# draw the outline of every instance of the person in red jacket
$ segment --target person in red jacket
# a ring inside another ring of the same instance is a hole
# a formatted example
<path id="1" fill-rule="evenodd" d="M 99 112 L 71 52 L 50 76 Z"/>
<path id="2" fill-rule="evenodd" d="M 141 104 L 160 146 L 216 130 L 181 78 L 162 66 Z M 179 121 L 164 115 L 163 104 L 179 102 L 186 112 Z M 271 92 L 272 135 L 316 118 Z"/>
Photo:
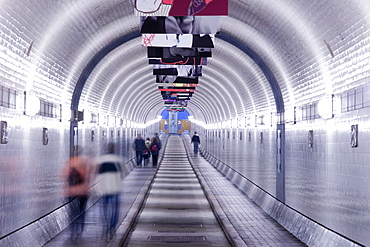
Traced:
<path id="1" fill-rule="evenodd" d="M 151 141 L 150 147 L 150 151 L 152 156 L 153 167 L 157 167 L 159 152 L 159 151 L 161 148 L 161 144 L 158 138 L 157 137 L 153 137 Z"/>
<path id="2" fill-rule="evenodd" d="M 82 157 L 82 148 L 77 146 L 77 155 L 69 159 L 66 163 L 62 171 L 61 177 L 65 181 L 64 192 L 64 197 L 69 201 L 77 200 L 78 204 L 78 219 L 71 226 L 71 240 L 76 241 L 82 234 L 84 228 L 84 224 L 85 220 L 84 213 L 86 207 L 86 203 L 88 199 L 88 194 L 90 186 L 90 175 L 92 170 L 91 161 L 88 157 Z"/>

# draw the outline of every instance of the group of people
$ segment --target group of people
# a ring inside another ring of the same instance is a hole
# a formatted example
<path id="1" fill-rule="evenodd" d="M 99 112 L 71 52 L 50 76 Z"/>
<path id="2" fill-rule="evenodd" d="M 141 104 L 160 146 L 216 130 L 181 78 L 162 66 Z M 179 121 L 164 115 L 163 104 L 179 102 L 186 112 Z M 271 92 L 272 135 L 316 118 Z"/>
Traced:
<path id="1" fill-rule="evenodd" d="M 101 213 L 103 225 L 103 234 L 107 240 L 113 236 L 119 217 L 120 195 L 122 190 L 121 181 L 123 175 L 122 170 L 123 160 L 119 156 L 115 154 L 115 144 L 109 143 L 105 154 L 95 159 L 82 155 L 82 148 L 78 146 L 76 151 L 76 155 L 68 160 L 62 171 L 61 177 L 65 181 L 64 192 L 64 197 L 71 202 L 76 202 L 77 210 L 73 210 L 74 206 L 70 207 L 71 211 L 76 212 L 69 215 L 74 216 L 78 216 L 77 220 L 71 226 L 71 240 L 74 242 L 80 237 L 84 229 L 85 217 L 85 211 L 89 193 L 92 185 L 95 184 L 94 188 L 97 194 L 101 196 Z"/>
<path id="2" fill-rule="evenodd" d="M 148 167 L 150 157 L 152 157 L 152 166 L 156 168 L 158 164 L 158 160 L 159 152 L 162 147 L 160 139 L 158 133 L 155 133 L 155 135 L 152 139 L 148 138 L 147 137 L 145 141 L 140 134 L 138 134 L 133 146 L 136 153 L 136 163 L 137 167 Z"/>
<path id="3" fill-rule="evenodd" d="M 96 193 L 101 196 L 101 209 L 104 226 L 103 232 L 107 240 L 113 236 L 119 218 L 120 194 L 122 190 L 121 181 L 123 176 L 122 167 L 124 163 L 121 157 L 115 154 L 115 143 L 109 143 L 105 154 L 95 159 L 82 155 L 82 149 L 80 146 L 76 147 L 76 155 L 68 160 L 62 171 L 61 177 L 65 181 L 64 196 L 69 201 L 75 201 L 78 220 L 71 225 L 71 240 L 76 241 L 83 232 L 85 218 L 84 214 L 91 185 L 95 184 Z M 136 157 L 137 167 L 141 167 L 144 160 L 144 167 L 148 167 L 150 157 L 152 157 L 153 167 L 157 167 L 159 152 L 162 147 L 162 145 L 157 132 L 152 139 L 148 138 L 145 141 L 139 134 L 134 142 L 134 148 L 136 152 Z M 191 141 L 194 145 L 194 153 L 197 154 L 200 140 L 196 131 Z"/>

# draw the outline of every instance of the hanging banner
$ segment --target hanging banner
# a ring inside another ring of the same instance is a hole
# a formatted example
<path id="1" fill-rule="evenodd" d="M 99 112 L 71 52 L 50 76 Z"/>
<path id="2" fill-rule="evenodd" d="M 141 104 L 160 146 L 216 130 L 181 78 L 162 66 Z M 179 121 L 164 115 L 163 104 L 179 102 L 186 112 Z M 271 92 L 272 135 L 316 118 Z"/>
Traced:
<path id="1" fill-rule="evenodd" d="M 202 76 L 202 66 L 194 65 L 153 65 L 153 75 L 168 75 L 187 76 Z"/>
<path id="2" fill-rule="evenodd" d="M 148 16 L 144 17 L 140 17 L 140 33 L 148 33 L 185 34 L 220 34 L 220 16 L 169 16 L 165 17 L 159 16 Z"/>
<path id="3" fill-rule="evenodd" d="M 196 76 L 190 77 L 179 76 L 163 75 L 157 75 L 156 78 L 156 82 L 159 83 L 183 83 L 198 84 L 199 79 L 200 78 Z"/>
<path id="4" fill-rule="evenodd" d="M 163 16 L 223 16 L 228 15 L 228 0 L 161 0 L 135 0 L 135 15 L 146 16 L 146 15 Z"/>
<path id="5" fill-rule="evenodd" d="M 197 57 L 182 57 L 184 58 L 178 57 L 180 58 L 153 58 L 149 59 L 149 64 L 158 64 L 177 65 L 207 65 L 207 58 Z"/>
<path id="6" fill-rule="evenodd" d="M 214 34 L 194 34 L 196 35 L 190 34 L 142 34 L 142 46 L 159 47 L 166 47 L 189 48 L 214 48 L 214 42 L 215 38 Z"/>
<path id="7" fill-rule="evenodd" d="M 174 58 L 193 57 L 212 57 L 212 48 L 188 48 L 168 47 L 147 47 L 147 52 L 148 58 Z"/>

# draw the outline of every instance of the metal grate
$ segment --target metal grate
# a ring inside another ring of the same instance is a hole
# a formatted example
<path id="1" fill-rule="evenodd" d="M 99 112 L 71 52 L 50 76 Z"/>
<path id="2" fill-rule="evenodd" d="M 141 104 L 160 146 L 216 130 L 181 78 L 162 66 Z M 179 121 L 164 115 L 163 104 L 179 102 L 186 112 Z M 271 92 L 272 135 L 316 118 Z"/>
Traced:
<path id="1" fill-rule="evenodd" d="M 16 91 L 2 86 L 0 88 L 0 106 L 7 107 L 7 108 L 16 109 Z"/>
<path id="2" fill-rule="evenodd" d="M 179 224 L 175 223 L 157 223 L 153 224 L 153 226 L 162 227 L 174 228 L 175 227 L 186 228 L 190 227 L 189 228 L 199 227 L 203 227 L 203 224 L 201 223 L 177 223 Z"/>
<path id="3" fill-rule="evenodd" d="M 57 105 L 46 101 L 44 100 L 40 100 L 40 108 L 39 115 L 52 118 L 56 118 L 58 117 L 57 112 Z"/>
<path id="4" fill-rule="evenodd" d="M 347 112 L 360 109 L 365 108 L 370 106 L 370 86 L 365 86 L 367 87 L 358 88 L 341 94 L 341 111 L 343 112 Z"/>
<path id="5" fill-rule="evenodd" d="M 174 243 L 183 243 L 206 242 L 206 237 L 204 236 L 149 236 L 148 240 L 151 241 L 159 242 Z"/>
<path id="6" fill-rule="evenodd" d="M 170 230 L 166 231 L 158 231 L 158 233 L 173 233 L 171 234 L 175 233 L 179 234 L 190 233 L 196 233 L 196 231 L 188 230 L 183 230 L 179 231 L 173 230 Z"/>
<path id="7" fill-rule="evenodd" d="M 317 102 L 315 103 L 309 104 L 304 106 L 300 108 L 302 112 L 302 120 L 311 120 L 320 118 L 318 111 Z"/>

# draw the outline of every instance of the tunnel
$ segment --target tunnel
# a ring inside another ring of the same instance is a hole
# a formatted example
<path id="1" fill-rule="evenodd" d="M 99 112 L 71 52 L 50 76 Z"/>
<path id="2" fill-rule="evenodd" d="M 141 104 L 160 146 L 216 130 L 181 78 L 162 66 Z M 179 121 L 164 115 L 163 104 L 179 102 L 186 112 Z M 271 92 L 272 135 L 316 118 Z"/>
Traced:
<path id="1" fill-rule="evenodd" d="M 334 246 L 342 241 L 350 246 L 368 246 L 370 225 L 370 124 L 370 64 L 370 2 L 365 0 L 334 1 L 270 0 L 228 0 L 228 15 L 220 17 L 220 32 L 215 35 L 215 47 L 202 70 L 198 85 L 186 108 L 189 131 L 180 135 L 191 135 L 197 132 L 202 140 L 201 155 L 242 190 L 248 185 L 247 195 L 278 222 L 309 246 Z M 1 0 L 0 5 L 0 87 L 0 119 L 1 123 L 0 168 L 0 243 L 19 242 L 18 246 L 29 246 L 29 241 L 42 245 L 68 224 L 62 213 L 67 203 L 62 199 L 60 172 L 66 160 L 75 155 L 77 146 L 83 146 L 86 153 L 101 154 L 107 142 L 117 142 L 123 160 L 130 165 L 134 157 L 132 143 L 138 134 L 151 137 L 156 133 L 166 134 L 161 129 L 165 107 L 153 74 L 153 67 L 148 62 L 147 49 L 141 45 L 140 18 L 134 12 L 136 0 L 37 0 Z M 44 224 L 49 225 L 54 233 L 43 229 Z"/>

